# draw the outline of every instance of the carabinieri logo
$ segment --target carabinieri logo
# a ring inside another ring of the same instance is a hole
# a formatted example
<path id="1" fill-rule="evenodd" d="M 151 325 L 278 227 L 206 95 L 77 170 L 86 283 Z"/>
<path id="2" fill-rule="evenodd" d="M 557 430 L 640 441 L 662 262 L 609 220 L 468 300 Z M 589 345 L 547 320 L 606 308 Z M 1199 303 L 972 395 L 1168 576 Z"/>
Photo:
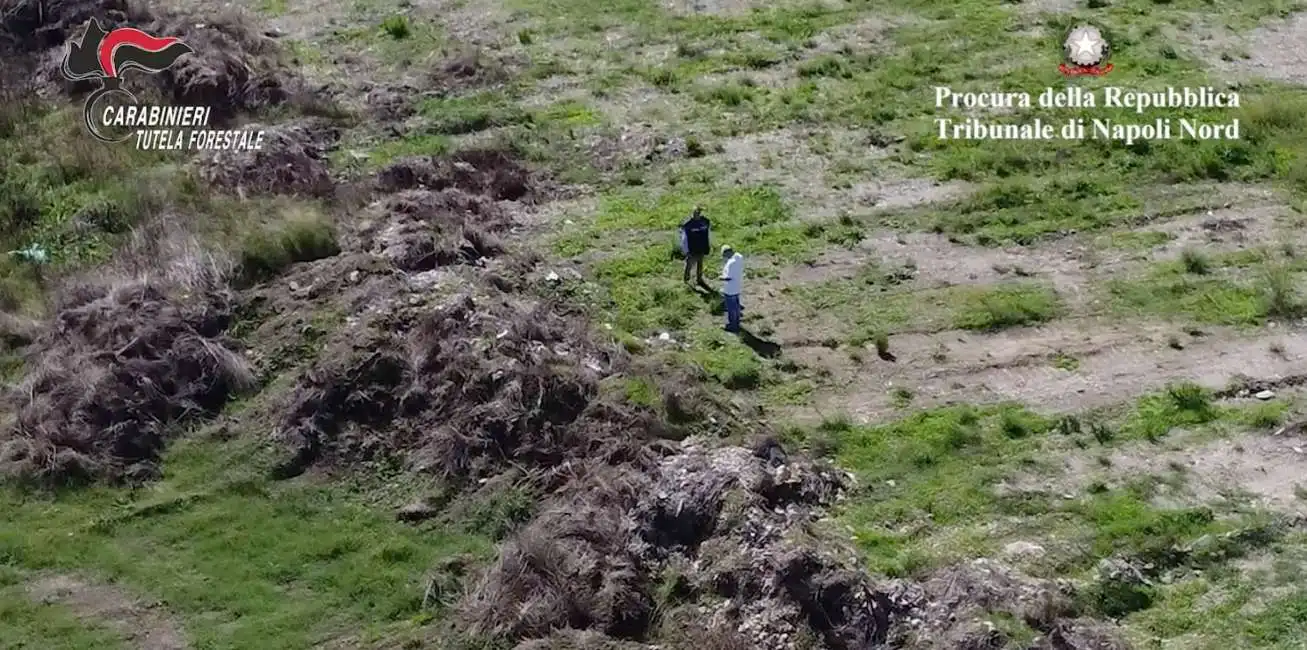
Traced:
<path id="1" fill-rule="evenodd" d="M 264 132 L 260 130 L 221 130 L 208 128 L 212 110 L 211 106 L 140 105 L 133 94 L 123 87 L 123 73 L 134 68 L 150 73 L 160 73 L 172 67 L 183 55 L 194 54 L 194 50 L 176 37 L 157 37 L 135 28 L 119 28 L 106 32 L 98 21 L 90 20 L 80 42 L 70 45 L 61 68 L 63 75 L 71 81 L 95 80 L 100 82 L 100 88 L 87 97 L 83 110 L 85 126 L 93 137 L 106 143 L 121 143 L 135 136 L 137 149 L 145 150 L 262 150 Z M 104 101 L 111 95 L 118 95 L 120 102 Z M 102 109 L 97 109 L 97 103 L 105 104 Z"/>
<path id="2" fill-rule="evenodd" d="M 193 53 L 193 49 L 175 37 L 156 37 L 135 28 L 119 28 L 106 32 L 97 19 L 91 19 L 79 43 L 70 45 L 60 70 L 67 79 L 74 81 L 95 79 L 100 81 L 101 87 L 87 98 L 84 107 L 84 119 L 86 127 L 94 137 L 105 142 L 122 142 L 131 137 L 130 133 L 117 139 L 104 134 L 97 126 L 92 114 L 94 105 L 111 94 L 118 93 L 136 104 L 136 98 L 122 86 L 122 74 L 128 70 L 137 69 L 152 73 L 159 73 L 169 68 L 183 55 Z"/>

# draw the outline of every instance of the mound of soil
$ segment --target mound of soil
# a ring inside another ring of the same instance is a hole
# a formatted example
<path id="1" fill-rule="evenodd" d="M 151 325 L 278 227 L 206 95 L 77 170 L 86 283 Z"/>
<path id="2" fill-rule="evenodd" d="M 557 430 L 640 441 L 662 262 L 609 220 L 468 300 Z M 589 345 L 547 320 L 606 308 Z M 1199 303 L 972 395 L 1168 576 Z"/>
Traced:
<path id="1" fill-rule="evenodd" d="M 247 363 L 221 335 L 228 316 L 225 296 L 212 295 L 184 303 L 172 299 L 161 286 L 143 282 L 112 287 L 87 287 L 73 295 L 31 345 L 30 373 L 7 398 L 17 417 L 0 432 L 0 469 L 9 476 L 46 483 L 72 480 L 146 478 L 155 474 L 158 457 L 170 427 L 185 419 L 214 415 L 234 395 L 255 385 Z"/>
<path id="2" fill-rule="evenodd" d="M 489 569 L 462 604 L 463 619 L 472 635 L 513 642 L 551 637 L 555 630 L 589 630 L 617 640 L 645 640 L 661 623 L 685 630 L 719 628 L 736 630 L 741 647 L 796 648 L 816 636 L 829 648 L 868 648 L 885 641 L 896 609 L 888 594 L 852 568 L 851 559 L 818 552 L 805 532 L 842 487 L 843 474 L 805 461 L 783 465 L 739 447 L 712 448 L 691 439 L 653 467 L 615 467 L 608 463 L 588 462 L 556 502 L 505 546 L 497 563 Z"/>
<path id="3" fill-rule="evenodd" d="M 1130 648 L 1114 625 L 1081 617 L 1076 586 L 1068 581 L 1052 581 L 1032 578 L 994 560 L 978 559 L 966 564 L 941 569 L 920 584 L 904 583 L 895 600 L 910 613 L 891 639 L 896 647 L 918 650 L 995 649 L 1012 647 L 1013 639 L 990 622 L 994 615 L 1007 616 L 1022 622 L 1041 634 L 1029 650 L 1126 650 Z"/>
<path id="4" fill-rule="evenodd" d="M 327 156 L 339 137 L 339 130 L 323 119 L 307 119 L 266 127 L 247 125 L 248 129 L 265 131 L 261 149 L 239 150 L 217 150 L 203 152 L 195 162 L 198 176 L 207 183 L 238 193 L 298 195 L 322 198 L 331 196 L 336 188 L 330 173 Z"/>
<path id="5" fill-rule="evenodd" d="M 289 477 L 312 465 L 358 463 L 384 456 L 407 458 L 411 469 L 436 473 L 456 484 L 491 475 L 511 464 L 548 468 L 588 452 L 632 457 L 639 435 L 621 436 L 602 423 L 611 415 L 595 403 L 600 375 L 623 363 L 620 349 L 598 345 L 577 334 L 576 324 L 542 309 L 523 311 L 521 304 L 503 297 L 476 299 L 466 295 L 453 299 L 440 309 L 414 317 L 387 312 L 342 334 L 304 374 L 292 392 L 279 434 L 293 449 L 293 457 L 280 471 Z"/>
<path id="6" fill-rule="evenodd" d="M 420 272 L 456 264 L 475 264 L 484 259 L 496 257 L 505 252 L 498 236 L 508 229 L 512 223 L 497 204 L 479 195 L 469 194 L 456 189 L 440 191 L 411 190 L 392 195 L 372 205 L 366 212 L 372 217 L 362 224 L 358 233 L 358 247 L 389 261 L 396 267 L 406 272 Z"/>
<path id="7" fill-rule="evenodd" d="M 470 49 L 451 56 L 428 74 L 428 85 L 439 94 L 462 92 L 474 89 L 482 89 L 506 83 L 511 77 L 519 62 L 489 55 L 478 49 Z"/>
<path id="8" fill-rule="evenodd" d="M 410 157 L 399 160 L 378 173 L 376 183 L 377 192 L 390 193 L 413 189 L 440 190 L 456 188 L 472 194 L 479 194 L 496 201 L 530 201 L 539 190 L 532 181 L 528 171 L 507 153 L 499 150 L 464 150 L 450 157 Z"/>

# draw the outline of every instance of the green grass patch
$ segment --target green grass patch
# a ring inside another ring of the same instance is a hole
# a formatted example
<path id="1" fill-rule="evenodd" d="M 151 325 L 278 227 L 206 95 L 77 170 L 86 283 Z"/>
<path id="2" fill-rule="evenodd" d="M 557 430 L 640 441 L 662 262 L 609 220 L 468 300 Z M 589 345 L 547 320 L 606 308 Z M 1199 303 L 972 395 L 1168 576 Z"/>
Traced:
<path id="1" fill-rule="evenodd" d="M 103 648 L 107 650 L 115 650 L 127 648 L 122 639 L 104 624 L 96 625 L 78 619 L 74 612 L 60 605 L 34 602 L 20 582 L 0 589 L 0 638 L 5 639 L 5 648 L 39 648 L 75 650 L 81 648 Z M 13 577 L 21 581 L 22 576 L 15 573 Z"/>
<path id="2" fill-rule="evenodd" d="M 1242 251 L 1234 254 L 1215 256 L 1193 252 L 1176 262 L 1157 264 L 1142 278 L 1109 280 L 1106 289 L 1109 307 L 1125 318 L 1145 315 L 1184 319 L 1202 323 L 1247 326 L 1258 325 L 1272 319 L 1293 319 L 1303 314 L 1304 304 L 1297 287 L 1303 270 L 1302 261 L 1291 259 L 1274 259 L 1259 251 Z"/>
<path id="3" fill-rule="evenodd" d="M 493 551 L 490 538 L 455 528 L 415 527 L 400 524 L 368 494 L 368 484 L 339 479 L 329 485 L 304 482 L 273 483 L 264 479 L 264 452 L 249 446 L 199 439 L 181 441 L 166 453 L 164 481 L 140 491 L 100 488 L 48 497 L 26 495 L 7 488 L 0 492 L 4 525 L 0 527 L 0 565 L 9 570 L 70 572 L 120 584 L 135 593 L 165 601 L 197 648 L 309 647 L 339 635 L 358 635 L 364 641 L 401 632 L 432 616 L 421 609 L 428 572 L 441 560 L 464 554 L 484 559 Z M 84 648 L 83 641 L 102 638 L 92 632 L 59 631 L 60 621 L 43 613 L 37 618 L 4 618 L 0 628 L 19 626 L 16 634 L 54 633 Z M 3 598 L 0 606 L 24 614 L 10 598 Z"/>
<path id="4" fill-rule="evenodd" d="M 248 235 L 244 241 L 239 254 L 239 272 L 244 282 L 252 283 L 270 279 L 295 263 L 312 261 L 340 253 L 334 226 L 328 218 L 316 212 L 303 211 L 286 216 L 282 221 L 270 224 Z"/>
<path id="5" fill-rule="evenodd" d="M 1060 312 L 1060 304 L 1057 295 L 1050 288 L 1034 285 L 1013 285 L 984 288 L 970 288 L 961 291 L 961 303 L 952 321 L 958 329 L 987 330 L 996 330 L 1005 328 L 1040 324 L 1052 319 Z"/>
<path id="6" fill-rule="evenodd" d="M 423 133 L 427 135 L 456 135 L 483 131 L 488 129 L 532 122 L 532 115 L 520 106 L 507 95 L 501 92 L 486 92 L 467 96 L 459 96 L 424 100 L 419 106 L 419 112 L 425 120 Z"/>
<path id="7" fill-rule="evenodd" d="M 1120 490 L 1093 490 L 1069 500 L 1060 494 L 997 490 L 997 485 L 1018 475 L 1054 475 L 1063 469 L 1058 459 L 1070 449 L 1158 440 L 1177 428 L 1199 432 L 1228 425 L 1242 427 L 1251 419 L 1271 419 L 1248 408 L 1217 406 L 1209 390 L 1184 382 L 1142 398 L 1123 412 L 1050 418 L 1013 405 L 948 407 L 922 411 L 884 425 L 856 426 L 843 419 L 830 419 L 815 429 L 789 432 L 790 439 L 801 446 L 820 447 L 858 476 L 859 492 L 847 502 L 840 516 L 856 530 L 856 540 L 874 570 L 905 575 L 940 563 L 995 553 L 991 533 L 973 539 L 966 531 L 1005 518 L 1025 519 L 1034 530 L 1059 530 L 1086 540 L 1081 554 L 1059 560 L 1058 572 L 1088 569 L 1095 559 L 1121 552 L 1159 562 L 1167 550 L 1205 535 L 1257 524 L 1256 518 L 1216 517 L 1204 509 L 1170 510 L 1154 506 L 1151 501 L 1160 482 L 1149 480 L 1133 483 Z"/>
<path id="8" fill-rule="evenodd" d="M 960 525 L 1007 510 L 1023 511 L 1026 505 L 1005 502 L 992 488 L 1037 447 L 1038 436 L 1052 429 L 1053 423 L 1013 406 L 981 408 L 959 407 L 922 412 L 891 424 L 874 427 L 857 427 L 835 421 L 825 427 L 837 438 L 837 461 L 857 474 L 862 489 L 842 515 L 857 530 L 857 544 L 866 552 L 874 569 L 896 574 L 913 572 L 922 560 L 909 546 L 938 527 Z M 928 521 L 924 529 L 912 530 Z"/>

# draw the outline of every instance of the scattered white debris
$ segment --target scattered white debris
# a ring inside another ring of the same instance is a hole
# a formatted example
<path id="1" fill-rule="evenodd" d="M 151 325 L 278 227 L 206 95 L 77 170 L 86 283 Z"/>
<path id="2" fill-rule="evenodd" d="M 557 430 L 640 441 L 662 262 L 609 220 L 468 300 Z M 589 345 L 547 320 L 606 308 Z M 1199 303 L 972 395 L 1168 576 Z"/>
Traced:
<path id="1" fill-rule="evenodd" d="M 550 282 L 560 282 L 561 278 L 558 273 L 551 271 L 546 275 L 546 280 Z"/>
<path id="2" fill-rule="evenodd" d="M 505 329 L 499 332 L 496 336 L 496 340 L 502 339 L 509 334 L 509 329 L 505 328 Z"/>
<path id="3" fill-rule="evenodd" d="M 1008 544 L 1004 547 L 1004 554 L 1010 558 L 1017 559 L 1036 558 L 1044 556 L 1046 552 L 1042 546 L 1026 541 L 1015 541 Z"/>
<path id="4" fill-rule="evenodd" d="M 348 277 L 350 283 L 357 283 L 360 278 L 360 271 L 356 270 L 351 271 Z"/>
<path id="5" fill-rule="evenodd" d="M 658 339 L 662 341 L 671 341 L 671 335 L 667 332 L 663 332 L 658 335 Z"/>
<path id="6" fill-rule="evenodd" d="M 1275 393 L 1269 390 L 1264 390 L 1255 394 L 1255 398 L 1263 401 L 1272 399 L 1275 397 Z"/>

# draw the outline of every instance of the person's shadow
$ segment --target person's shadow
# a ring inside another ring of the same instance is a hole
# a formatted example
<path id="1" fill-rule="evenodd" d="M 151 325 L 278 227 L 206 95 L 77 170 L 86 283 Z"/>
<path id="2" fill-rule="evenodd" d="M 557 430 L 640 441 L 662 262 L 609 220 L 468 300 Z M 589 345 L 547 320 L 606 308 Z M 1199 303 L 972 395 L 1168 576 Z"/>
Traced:
<path id="1" fill-rule="evenodd" d="M 747 329 L 742 327 L 739 333 L 740 340 L 757 354 L 762 357 L 771 359 L 780 355 L 782 348 L 778 343 L 771 341 L 759 338 Z"/>
<path id="2" fill-rule="evenodd" d="M 761 339 L 747 329 L 742 327 L 738 335 L 741 341 L 758 355 L 768 359 L 778 357 L 782 350 L 781 345 L 769 340 Z M 697 285 L 696 292 L 709 307 L 711 313 L 715 316 L 722 316 L 725 312 L 722 296 L 719 291 L 711 287 L 703 285 Z"/>

